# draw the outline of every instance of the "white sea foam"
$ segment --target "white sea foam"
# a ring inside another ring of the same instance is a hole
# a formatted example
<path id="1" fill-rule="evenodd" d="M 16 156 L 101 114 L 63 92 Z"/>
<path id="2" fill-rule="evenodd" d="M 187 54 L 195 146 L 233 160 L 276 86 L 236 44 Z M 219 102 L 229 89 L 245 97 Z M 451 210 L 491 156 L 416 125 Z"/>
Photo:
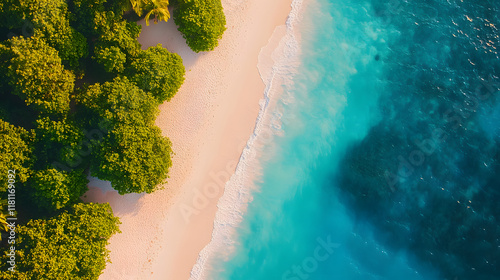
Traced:
<path id="1" fill-rule="evenodd" d="M 240 158 L 235 172 L 225 186 L 224 193 L 217 204 L 218 208 L 214 222 L 214 228 L 211 241 L 200 253 L 191 273 L 190 280 L 198 280 L 207 279 L 209 272 L 211 260 L 215 257 L 227 257 L 235 250 L 234 232 L 243 219 L 248 203 L 252 200 L 253 180 L 259 169 L 258 162 L 259 147 L 269 144 L 274 135 L 279 131 L 279 114 L 272 106 L 282 91 L 282 85 L 292 86 L 292 78 L 299 64 L 300 48 L 297 26 L 301 19 L 301 14 L 303 6 L 303 0 L 293 0 L 291 11 L 286 22 L 286 28 L 276 29 L 268 45 L 261 50 L 258 66 L 261 77 L 266 86 L 263 98 L 260 102 L 260 109 L 255 128 L 247 143 Z M 281 35 L 281 39 L 277 45 L 272 41 Z"/>

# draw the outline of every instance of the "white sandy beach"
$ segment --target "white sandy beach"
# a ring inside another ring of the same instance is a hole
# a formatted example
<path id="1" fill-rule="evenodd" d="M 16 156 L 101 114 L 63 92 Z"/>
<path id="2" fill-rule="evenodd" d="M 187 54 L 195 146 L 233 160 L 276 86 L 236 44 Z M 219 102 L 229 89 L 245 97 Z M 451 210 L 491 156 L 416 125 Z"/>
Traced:
<path id="1" fill-rule="evenodd" d="M 266 46 L 275 29 L 284 24 L 290 10 L 291 0 L 222 0 L 227 20 L 227 29 L 218 48 L 211 52 L 196 54 L 188 48 L 172 20 L 147 27 L 143 23 L 143 29 L 139 41 L 144 48 L 160 43 L 169 50 L 180 54 L 186 67 L 186 81 L 172 101 L 159 107 L 161 111 L 156 123 L 171 140 L 175 154 L 169 180 L 164 189 L 151 194 L 133 194 L 121 196 L 105 182 L 94 180 L 89 184 L 90 191 L 86 194 L 89 201 L 110 203 L 115 213 L 122 220 L 121 233 L 111 237 L 109 248 L 112 263 L 107 266 L 100 278 L 102 280 L 154 279 L 163 280 L 167 279 L 180 280 L 188 279 L 200 252 L 210 242 L 218 200 L 223 193 L 225 184 L 234 171 L 243 149 L 254 128 L 259 109 L 259 100 L 263 98 L 264 86 L 257 68 L 258 58 L 262 48 Z"/>

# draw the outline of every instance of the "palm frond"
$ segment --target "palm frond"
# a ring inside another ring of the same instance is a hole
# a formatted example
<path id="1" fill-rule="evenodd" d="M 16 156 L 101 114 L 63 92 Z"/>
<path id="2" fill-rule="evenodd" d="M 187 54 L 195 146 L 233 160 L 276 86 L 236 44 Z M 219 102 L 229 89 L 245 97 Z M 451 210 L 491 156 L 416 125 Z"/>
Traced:
<path id="1" fill-rule="evenodd" d="M 140 17 L 143 11 L 149 11 L 145 17 L 146 25 L 149 26 L 149 18 L 154 14 L 154 22 L 157 23 L 157 21 L 166 21 L 170 18 L 170 14 L 168 9 L 169 1 L 167 0 L 141 0 L 143 1 L 135 0 L 141 3 L 134 10 Z"/>

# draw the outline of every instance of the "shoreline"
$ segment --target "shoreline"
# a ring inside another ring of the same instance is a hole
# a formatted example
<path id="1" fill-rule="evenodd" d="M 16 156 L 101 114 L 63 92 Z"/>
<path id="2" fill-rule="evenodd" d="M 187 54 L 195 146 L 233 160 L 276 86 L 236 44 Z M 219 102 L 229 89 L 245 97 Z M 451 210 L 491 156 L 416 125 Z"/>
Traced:
<path id="1" fill-rule="evenodd" d="M 265 85 L 264 97 L 261 101 L 259 114 L 253 131 L 240 158 L 235 172 L 225 186 L 223 195 L 219 200 L 217 206 L 218 210 L 214 222 L 214 228 L 211 241 L 201 252 L 191 274 L 191 280 L 198 280 L 207 279 L 208 271 L 213 269 L 211 261 L 215 259 L 227 259 L 234 250 L 236 242 L 235 232 L 242 221 L 248 205 L 252 200 L 252 191 L 258 191 L 256 184 L 262 174 L 261 162 L 271 155 L 264 154 L 263 148 L 271 145 L 274 138 L 282 133 L 281 128 L 281 112 L 277 106 L 281 98 L 290 99 L 283 87 L 293 86 L 292 78 L 295 74 L 300 64 L 300 32 L 294 28 L 301 20 L 305 5 L 302 0 L 292 0 L 291 9 L 285 25 L 277 26 L 266 44 L 259 53 L 257 67 L 262 81 Z"/>
<path id="2" fill-rule="evenodd" d="M 254 131 L 265 87 L 257 68 L 260 51 L 268 42 L 277 26 L 284 25 L 291 8 L 291 0 L 282 0 L 270 3 L 260 0 L 249 2 L 233 0 L 222 1 L 227 21 L 227 29 L 217 48 L 212 52 L 196 54 L 188 48 L 172 20 L 147 27 L 142 23 L 143 29 L 139 39 L 143 49 L 160 43 L 170 51 L 180 54 L 186 69 L 186 81 L 171 102 L 162 104 L 156 123 L 170 139 L 175 153 L 169 179 L 163 189 L 150 194 L 131 194 L 121 196 L 109 187 L 109 182 L 91 180 L 85 201 L 108 202 L 122 222 L 121 233 L 113 236 L 108 247 L 111 261 L 98 279 L 188 279 L 201 251 L 211 241 L 218 201 L 224 191 L 224 186 L 236 170 L 236 165 L 250 136 Z"/>

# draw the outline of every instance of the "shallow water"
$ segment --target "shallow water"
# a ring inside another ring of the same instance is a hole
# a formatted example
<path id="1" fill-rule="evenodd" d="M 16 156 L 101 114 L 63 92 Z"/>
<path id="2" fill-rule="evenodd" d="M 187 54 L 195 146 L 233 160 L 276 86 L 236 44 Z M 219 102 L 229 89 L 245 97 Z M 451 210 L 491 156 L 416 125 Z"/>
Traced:
<path id="1" fill-rule="evenodd" d="M 273 156 L 261 159 L 262 174 L 247 210 L 235 234 L 235 250 L 226 257 L 212 259 L 208 279 L 344 279 L 479 279 L 490 280 L 499 275 L 500 247 L 499 205 L 500 169 L 499 159 L 500 103 L 497 98 L 500 66 L 499 52 L 500 3 L 495 1 L 421 1 L 319 0 L 307 7 L 303 18 L 313 26 L 302 30 L 302 64 L 279 104 L 282 124 L 280 136 L 261 153 Z"/>

